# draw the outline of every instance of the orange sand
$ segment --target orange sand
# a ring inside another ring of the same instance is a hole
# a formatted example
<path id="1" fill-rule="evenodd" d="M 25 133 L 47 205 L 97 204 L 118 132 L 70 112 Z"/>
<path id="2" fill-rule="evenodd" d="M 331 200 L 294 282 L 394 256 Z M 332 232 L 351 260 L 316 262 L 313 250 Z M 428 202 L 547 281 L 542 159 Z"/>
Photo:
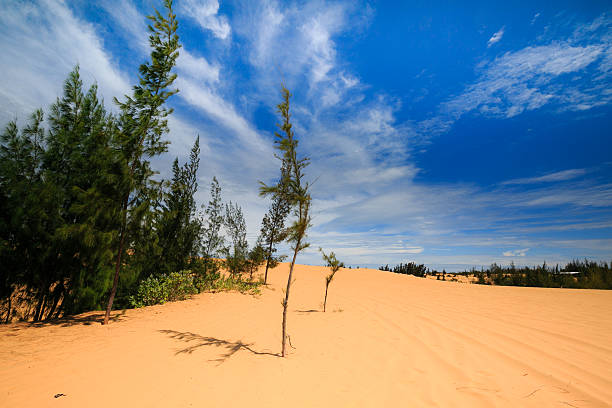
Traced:
<path id="1" fill-rule="evenodd" d="M 325 267 L 297 266 L 289 307 L 288 328 L 293 346 L 284 360 L 273 354 L 280 352 L 281 296 L 288 269 L 285 263 L 271 273 L 271 284 L 259 298 L 237 293 L 201 294 L 187 301 L 115 313 L 116 320 L 106 327 L 99 324 L 100 313 L 84 314 L 62 324 L 33 325 L 25 323 L 0 326 L 0 407 L 239 407 L 250 406 L 273 407 L 455 407 L 612 407 L 612 291 L 495 287 L 444 282 L 366 269 L 340 270 L 330 287 L 327 313 L 319 312 L 324 292 Z"/>

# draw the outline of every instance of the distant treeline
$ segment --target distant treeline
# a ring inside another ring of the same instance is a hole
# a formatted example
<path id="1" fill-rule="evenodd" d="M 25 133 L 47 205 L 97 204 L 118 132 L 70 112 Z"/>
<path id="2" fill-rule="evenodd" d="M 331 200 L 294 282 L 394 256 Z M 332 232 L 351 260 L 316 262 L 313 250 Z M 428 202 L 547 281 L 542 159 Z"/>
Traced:
<path id="1" fill-rule="evenodd" d="M 476 279 L 471 283 L 490 285 L 537 287 L 594 289 L 612 289 L 612 263 L 601 262 L 599 263 L 585 259 L 584 261 L 575 260 L 567 264 L 561 269 L 558 265 L 549 268 L 545 262 L 542 266 L 528 267 L 516 267 L 513 263 L 508 266 L 501 266 L 494 264 L 488 268 L 479 270 L 474 269 L 452 274 L 468 277 L 472 276 Z M 405 264 L 401 263 L 393 267 L 386 265 L 379 267 L 380 270 L 423 277 L 430 275 L 446 280 L 446 271 L 440 272 L 426 268 L 423 264 L 417 265 L 413 261 Z"/>
<path id="2" fill-rule="evenodd" d="M 494 264 L 485 270 L 478 271 L 474 270 L 462 272 L 461 275 L 473 275 L 478 279 L 473 283 L 484 284 L 489 284 L 508 286 L 519 286 L 565 288 L 600 289 L 612 289 L 612 263 L 576 260 L 566 264 L 562 269 L 558 266 L 550 267 L 546 265 L 531 267 L 517 267 L 512 264 L 510 266 L 504 267 Z"/>
<path id="3" fill-rule="evenodd" d="M 424 277 L 427 272 L 427 268 L 422 264 L 418 265 L 414 262 L 410 262 L 405 264 L 401 263 L 391 268 L 390 268 L 388 264 L 384 266 L 379 267 L 379 270 L 394 272 L 394 273 L 412 275 L 420 277 Z"/>

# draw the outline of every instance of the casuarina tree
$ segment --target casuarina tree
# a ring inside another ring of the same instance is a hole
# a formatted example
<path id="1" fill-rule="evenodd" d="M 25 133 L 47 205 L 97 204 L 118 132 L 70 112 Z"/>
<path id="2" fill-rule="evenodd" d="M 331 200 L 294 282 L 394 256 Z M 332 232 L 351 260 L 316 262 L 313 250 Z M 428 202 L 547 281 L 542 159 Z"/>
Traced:
<path id="1" fill-rule="evenodd" d="M 231 241 L 231 247 L 224 248 L 225 256 L 225 264 L 228 271 L 234 276 L 246 271 L 247 267 L 248 249 L 248 243 L 246 237 L 246 224 L 241 207 L 237 204 L 233 204 L 231 201 L 226 205 L 224 221 L 225 228 Z"/>
<path id="2" fill-rule="evenodd" d="M 166 100 L 179 90 L 170 88 L 177 76 L 171 72 L 177 59 L 180 46 L 177 32 L 178 22 L 172 8 L 172 0 L 165 0 L 166 15 L 162 15 L 158 10 L 149 18 L 151 22 L 149 26 L 149 42 L 151 49 L 151 60 L 141 65 L 139 69 L 140 75 L 139 85 L 134 86 L 132 96 L 126 96 L 125 102 L 115 101 L 120 109 L 116 139 L 118 148 L 122 155 L 126 178 L 121 199 L 121 223 L 115 263 L 115 273 L 103 323 L 107 325 L 117 289 L 119 275 L 122 263 L 121 259 L 129 239 L 129 233 L 139 226 L 142 219 L 146 219 L 146 213 L 150 206 L 151 185 L 153 172 L 147 159 L 167 151 L 167 142 L 162 141 L 162 137 L 168 130 L 167 118 L 173 110 L 165 107 Z"/>
<path id="3" fill-rule="evenodd" d="M 203 223 L 201 239 L 202 262 L 204 267 L 203 274 L 205 276 L 211 272 L 216 272 L 217 268 L 216 263 L 213 258 L 217 256 L 218 252 L 222 251 L 224 243 L 224 238 L 221 233 L 221 228 L 224 224 L 223 209 L 223 205 L 221 197 L 221 188 L 217 179 L 214 176 L 211 185 L 211 198 L 205 209 L 205 214 L 206 218 Z"/>
<path id="4" fill-rule="evenodd" d="M 198 136 L 191 151 L 189 161 L 180 167 L 176 158 L 173 164 L 173 176 L 169 190 L 165 195 L 160 218 L 158 222 L 157 231 L 159 238 L 159 245 L 162 251 L 161 262 L 157 265 L 157 269 L 164 273 L 171 273 L 186 269 L 189 261 L 199 252 L 199 238 L 201 230 L 201 220 L 196 217 L 196 207 L 195 194 L 198 188 L 197 179 L 197 173 L 199 165 L 199 138 Z"/>
<path id="5" fill-rule="evenodd" d="M 324 313 L 326 310 L 326 303 L 328 292 L 328 288 L 336 273 L 341 268 L 345 265 L 337 259 L 334 252 L 330 252 L 328 256 L 320 247 L 319 250 L 322 254 L 322 256 L 327 265 L 331 270 L 330 274 L 326 276 L 326 281 L 324 303 Z"/>
<path id="6" fill-rule="evenodd" d="M 310 246 L 306 241 L 307 231 L 310 225 L 310 212 L 311 198 L 309 190 L 310 184 L 304 180 L 304 170 L 310 160 L 306 157 L 298 157 L 297 149 L 298 141 L 294 136 L 291 122 L 290 107 L 290 93 L 283 85 L 281 89 L 283 100 L 277 107 L 282 119 L 282 124 L 278 125 L 281 132 L 275 132 L 276 139 L 275 144 L 280 153 L 277 157 L 281 160 L 281 177 L 277 184 L 269 186 L 263 183 L 260 189 L 260 195 L 280 195 L 286 200 L 293 212 L 294 220 L 287 230 L 287 239 L 290 243 L 293 253 L 284 298 L 282 302 L 283 311 L 282 318 L 282 347 L 281 354 L 284 358 L 286 354 L 287 326 L 287 311 L 294 268 L 298 253 Z M 282 171 L 286 165 L 287 171 Z"/>
<path id="7" fill-rule="evenodd" d="M 286 193 L 274 194 L 271 205 L 268 211 L 264 216 L 262 221 L 261 232 L 262 245 L 265 250 L 265 258 L 266 264 L 264 278 L 264 284 L 267 284 L 268 268 L 274 268 L 278 263 L 280 257 L 275 257 L 274 254 L 277 250 L 275 245 L 282 242 L 287 238 L 287 232 L 284 227 L 285 222 L 290 210 L 290 206 L 286 199 Z M 281 180 L 284 176 L 282 174 L 287 174 L 286 161 L 281 173 Z"/>

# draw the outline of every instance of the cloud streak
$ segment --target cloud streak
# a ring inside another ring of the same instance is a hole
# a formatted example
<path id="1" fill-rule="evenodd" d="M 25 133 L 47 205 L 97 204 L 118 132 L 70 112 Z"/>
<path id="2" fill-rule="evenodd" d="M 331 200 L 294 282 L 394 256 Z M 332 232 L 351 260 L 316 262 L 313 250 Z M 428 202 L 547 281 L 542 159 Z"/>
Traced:
<path id="1" fill-rule="evenodd" d="M 609 77 L 612 72 L 612 37 L 608 34 L 612 26 L 612 19 L 602 16 L 591 23 L 578 26 L 570 37 L 563 41 L 553 40 L 549 44 L 531 45 L 516 51 L 507 52 L 491 60 L 483 60 L 478 64 L 476 80 L 464 88 L 462 92 L 439 105 L 438 114 L 419 123 L 418 128 L 421 133 L 432 137 L 449 131 L 454 123 L 466 114 L 471 113 L 494 118 L 512 118 L 524 112 L 540 109 L 547 105 L 562 111 L 583 111 L 612 103 L 612 95 L 609 91 Z M 568 81 L 570 74 L 583 76 L 582 82 Z M 493 36 L 490 41 L 497 37 Z"/>
<path id="2" fill-rule="evenodd" d="M 475 67 L 474 75 L 455 95 L 444 95 L 422 121 L 405 120 L 402 109 L 412 101 L 371 87 L 353 68 L 342 48 L 342 37 L 366 30 L 375 13 L 366 6 L 344 1 L 331 3 L 315 2 L 238 1 L 230 5 L 227 17 L 217 1 L 177 1 L 177 14 L 192 35 L 180 51 L 177 68 L 180 93 L 169 102 L 176 109 L 170 120 L 170 152 L 154 163 L 165 178 L 174 155 L 184 160 L 198 132 L 202 147 L 198 202 L 206 203 L 211 175 L 219 177 L 225 199 L 239 202 L 246 210 L 250 242 L 254 241 L 268 203 L 257 195 L 258 180 L 268 181 L 278 176 L 278 164 L 273 158 L 273 133 L 281 79 L 294 92 L 291 112 L 301 151 L 313 158 L 307 172 L 313 182 L 313 228 L 310 235 L 312 245 L 333 249 L 342 259 L 354 265 L 373 265 L 412 260 L 453 270 L 519 258 L 523 264 L 564 262 L 570 254 L 567 248 L 580 248 L 584 255 L 604 257 L 609 239 L 580 239 L 581 234 L 597 230 L 597 236 L 606 236 L 611 227 L 605 220 L 612 218 L 612 185 L 596 181 L 602 170 L 572 168 L 559 171 L 534 171 L 532 177 L 515 178 L 489 186 L 466 183 L 434 183 L 425 181 L 425 170 L 415 166 L 415 151 L 449 130 L 464 116 L 475 115 L 502 120 L 547 107 L 553 112 L 588 110 L 612 102 L 609 84 L 612 62 L 610 20 L 605 16 L 577 27 L 572 33 L 503 52 L 504 27 L 489 39 L 489 56 Z M 115 13 L 118 3 L 102 2 L 109 21 L 94 24 L 76 16 L 63 2 L 46 0 L 38 6 L 14 2 L 0 5 L 0 44 L 8 57 L 0 63 L 5 73 L 0 80 L 0 114 L 24 116 L 37 106 L 47 106 L 61 91 L 61 83 L 77 61 L 88 82 L 97 80 L 106 100 L 129 92 L 136 66 L 119 68 L 117 55 L 123 53 L 102 40 L 108 24 L 140 61 L 149 53 L 144 14 L 131 2 L 121 3 L 123 13 Z M 308 251 L 301 262 L 320 263 L 320 254 Z M 28 89 L 21 84 L 37 83 Z"/>
<path id="3" fill-rule="evenodd" d="M 511 250 L 503 252 L 503 256 L 508 257 L 525 257 L 530 248 L 525 248 L 523 249 Z"/>
<path id="4" fill-rule="evenodd" d="M 221 16 L 218 14 L 219 10 L 219 4 L 218 0 L 182 0 L 179 7 L 183 14 L 196 21 L 203 30 L 211 32 L 217 39 L 225 40 L 229 38 L 231 33 L 231 28 L 225 16 Z"/>
<path id="5" fill-rule="evenodd" d="M 588 172 L 586 169 L 570 169 L 557 172 L 551 173 L 541 176 L 515 179 L 509 180 L 503 183 L 507 185 L 516 184 L 532 184 L 550 182 L 554 182 L 565 181 L 577 178 L 584 175 Z"/>
<path id="6" fill-rule="evenodd" d="M 37 108 L 48 107 L 61 92 L 63 82 L 70 71 L 78 64 L 85 83 L 98 83 L 100 91 L 108 106 L 114 96 L 122 95 L 130 90 L 128 77 L 115 64 L 111 55 L 104 49 L 102 40 L 97 34 L 93 25 L 76 17 L 62 1 L 43 0 L 38 7 L 10 1 L 0 3 L 0 44 L 3 51 L 3 57 L 0 62 L 0 70 L 4 73 L 0 78 L 0 121 L 4 123 L 17 117 L 23 118 Z"/>
<path id="7" fill-rule="evenodd" d="M 504 34 L 505 28 L 506 27 L 502 27 L 500 30 L 493 34 L 491 38 L 488 40 L 487 45 L 488 48 L 497 43 L 501 40 Z"/>

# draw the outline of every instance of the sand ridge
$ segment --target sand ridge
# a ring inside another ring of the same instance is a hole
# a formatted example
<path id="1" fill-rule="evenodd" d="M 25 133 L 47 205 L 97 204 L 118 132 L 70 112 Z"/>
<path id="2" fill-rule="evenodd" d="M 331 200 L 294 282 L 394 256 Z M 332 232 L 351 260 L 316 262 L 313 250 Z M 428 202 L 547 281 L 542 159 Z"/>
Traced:
<path id="1" fill-rule="evenodd" d="M 113 313 L 115 321 L 106 327 L 98 323 L 101 313 L 88 313 L 60 323 L 35 325 L 22 323 L 0 326 L 0 407 L 94 407 L 111 406 L 158 407 L 240 406 L 357 407 L 405 406 L 424 407 L 603 407 L 612 405 L 612 291 L 479 286 L 425 279 L 368 269 L 341 269 L 330 286 L 327 313 L 321 313 L 327 268 L 297 265 L 289 306 L 288 328 L 292 346 L 286 359 L 279 358 L 282 288 L 286 285 L 287 263 L 270 272 L 270 284 L 259 297 L 234 293 L 204 293 L 186 301 Z"/>

